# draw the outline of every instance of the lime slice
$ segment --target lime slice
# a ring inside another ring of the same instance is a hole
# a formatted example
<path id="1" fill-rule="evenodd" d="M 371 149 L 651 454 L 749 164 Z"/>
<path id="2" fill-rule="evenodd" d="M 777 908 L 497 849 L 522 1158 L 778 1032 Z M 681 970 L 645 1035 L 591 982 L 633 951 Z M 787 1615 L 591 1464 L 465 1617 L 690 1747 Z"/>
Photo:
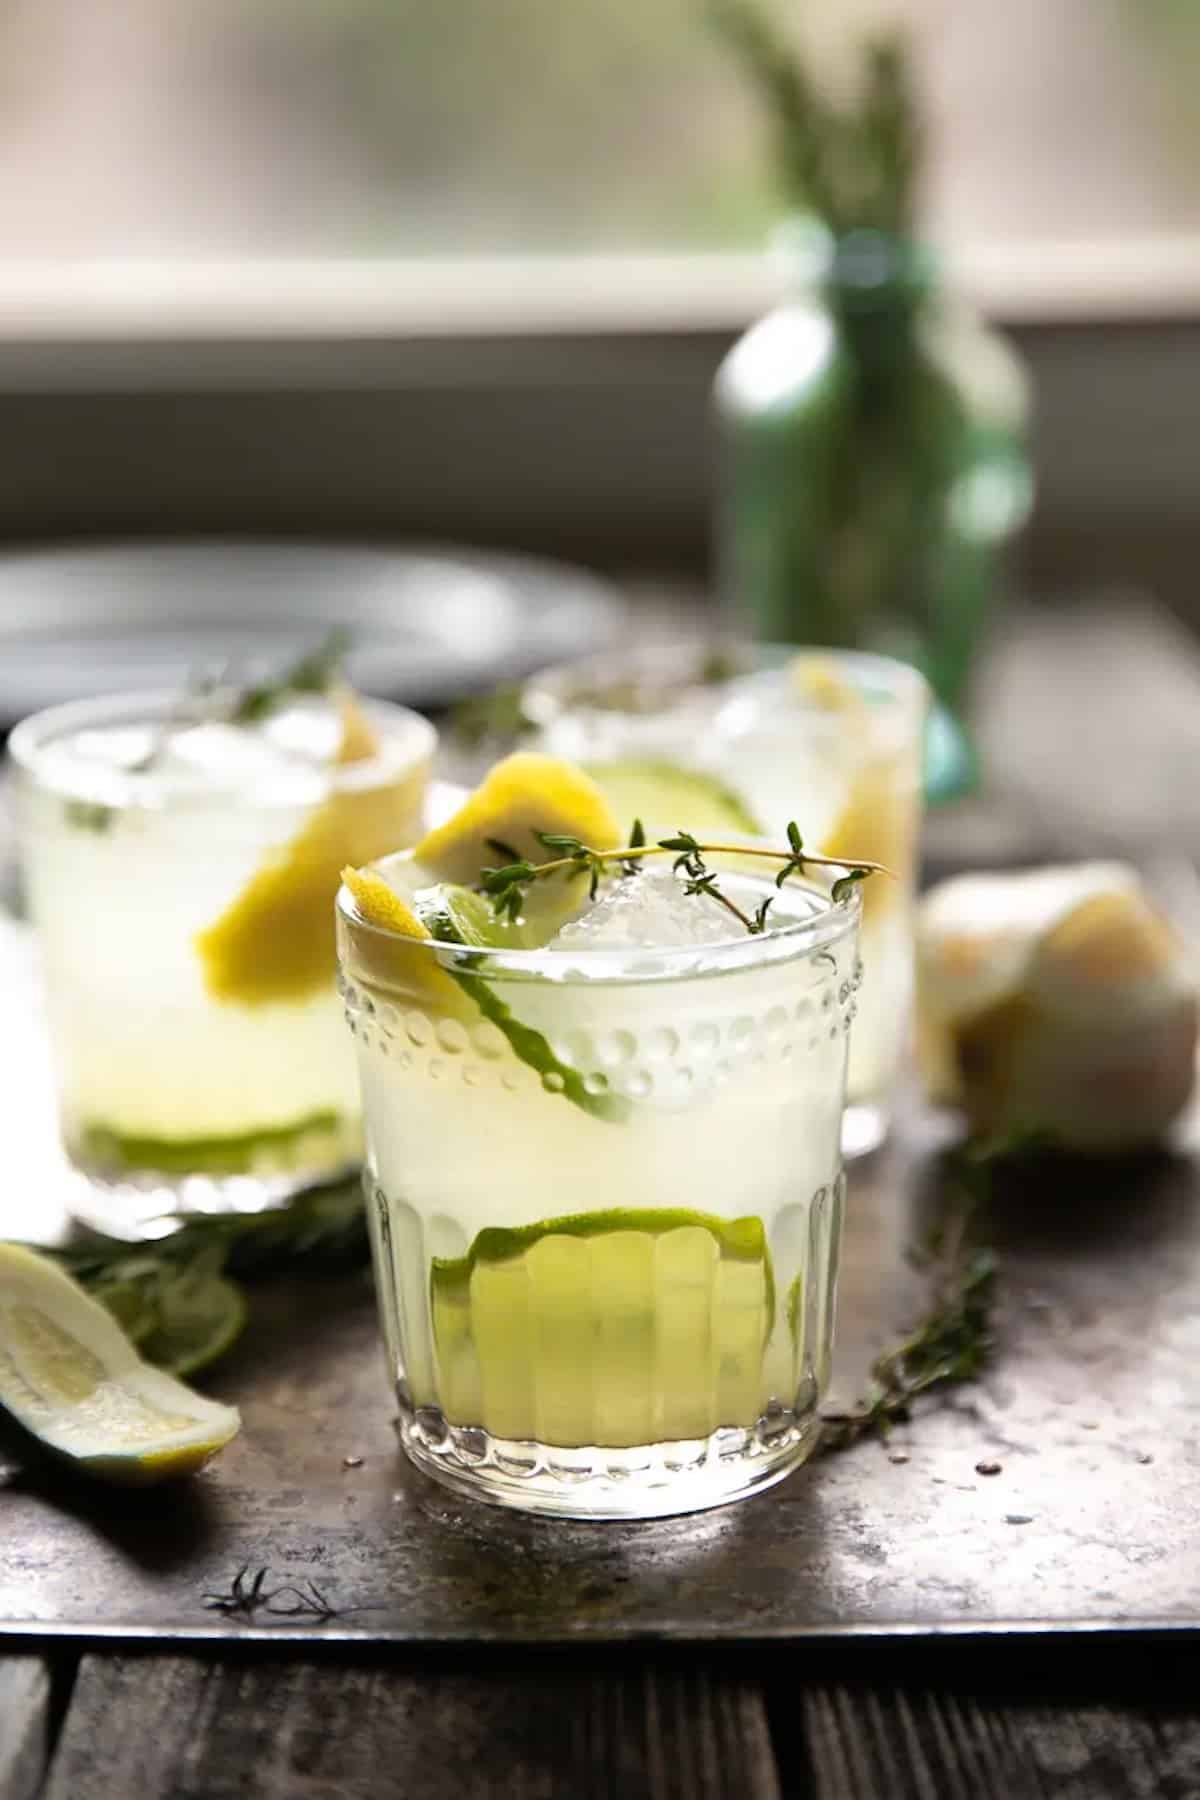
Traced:
<path id="1" fill-rule="evenodd" d="M 471 947 L 498 949 L 533 949 L 542 947 L 558 927 L 558 920 L 535 916 L 523 917 L 516 921 L 498 917 L 489 897 L 473 890 L 452 884 L 442 884 L 428 892 L 429 911 L 442 914 L 449 920 L 454 938 Z"/>
<path id="2" fill-rule="evenodd" d="M 148 1170 L 163 1173 L 192 1173 L 233 1174 L 268 1168 L 275 1170 L 312 1163 L 327 1143 L 332 1153 L 340 1140 L 351 1143 L 349 1125 L 335 1110 L 318 1111 L 290 1124 L 240 1134 L 189 1139 L 135 1135 L 96 1120 L 85 1123 L 79 1134 L 79 1147 L 85 1159 L 111 1170 Z"/>
<path id="3" fill-rule="evenodd" d="M 720 1427 L 751 1426 L 767 1400 L 764 1355 L 774 1322 L 774 1279 L 762 1220 L 752 1216 L 730 1221 L 687 1209 L 616 1210 L 558 1218 L 519 1229 L 484 1229 L 463 1258 L 433 1260 L 431 1302 L 440 1404 L 451 1423 L 481 1426 L 494 1436 L 567 1446 L 627 1447 L 666 1440 L 705 1438 Z"/>
<path id="4" fill-rule="evenodd" d="M 627 830 L 640 818 L 650 840 L 683 829 L 699 837 L 731 832 L 744 835 L 761 835 L 761 825 L 740 794 L 712 774 L 665 761 L 621 760 L 589 766 L 589 772 L 603 792 L 614 814 Z"/>
<path id="5" fill-rule="evenodd" d="M 241 1428 L 237 1411 L 198 1396 L 172 1376 L 145 1363 L 110 1313 L 49 1260 L 16 1245 L 0 1245 L 0 1403 L 48 1448 L 96 1476 L 133 1485 L 148 1484 L 197 1470 L 223 1448 Z"/>

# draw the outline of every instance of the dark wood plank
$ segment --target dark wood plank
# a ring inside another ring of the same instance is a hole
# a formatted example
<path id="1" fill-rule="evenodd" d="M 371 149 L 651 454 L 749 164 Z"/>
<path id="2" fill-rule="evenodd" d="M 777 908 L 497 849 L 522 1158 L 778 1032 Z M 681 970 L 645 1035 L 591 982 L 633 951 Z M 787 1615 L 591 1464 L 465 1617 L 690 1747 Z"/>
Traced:
<path id="1" fill-rule="evenodd" d="M 1194 1712 L 1139 1706 L 982 1700 L 952 1692 L 916 1692 L 836 1685 L 810 1689 L 801 1696 L 804 1763 L 786 1789 L 820 1800 L 1100 1800 L 1192 1800 L 1200 1790 L 1200 1718 Z"/>
<path id="2" fill-rule="evenodd" d="M 779 1800 L 780 1791 L 761 1693 L 754 1682 L 697 1666 L 655 1673 L 632 1661 L 618 1669 L 582 1669 L 528 1661 L 514 1671 L 429 1669 L 269 1660 L 220 1664 L 194 1657 L 84 1658 L 44 1800 L 229 1800 L 252 1793 L 257 1800 L 354 1800 L 385 1793 L 411 1799 L 562 1800 Z"/>
<path id="3" fill-rule="evenodd" d="M 51 1712 L 51 1677 L 47 1660 L 33 1656 L 9 1656 L 0 1659 L 0 1800 L 33 1800 L 41 1785 L 48 1753 Z"/>

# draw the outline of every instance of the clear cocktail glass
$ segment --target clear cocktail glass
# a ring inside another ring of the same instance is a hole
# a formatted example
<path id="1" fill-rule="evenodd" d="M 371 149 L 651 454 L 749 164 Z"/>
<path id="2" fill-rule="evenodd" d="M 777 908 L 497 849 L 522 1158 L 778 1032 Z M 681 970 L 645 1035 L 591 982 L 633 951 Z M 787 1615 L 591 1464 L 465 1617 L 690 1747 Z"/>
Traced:
<path id="1" fill-rule="evenodd" d="M 624 822 L 641 815 L 650 835 L 676 829 L 684 817 L 705 830 L 778 834 L 799 810 L 809 848 L 834 856 L 852 854 L 883 862 L 894 878 L 864 888 L 861 945 L 864 976 L 850 1053 L 844 1148 L 852 1157 L 874 1148 L 887 1133 L 893 1090 L 908 1047 L 913 993 L 913 922 L 922 802 L 923 740 L 930 693 L 920 673 L 902 662 L 875 655 L 779 646 L 724 650 L 671 646 L 586 659 L 543 672 L 524 689 L 524 709 L 539 727 L 538 747 L 577 762 L 593 775 Z"/>
<path id="2" fill-rule="evenodd" d="M 329 699 L 301 698 L 246 726 L 189 716 L 186 695 L 136 696 L 75 703 L 34 715 L 15 729 L 9 745 L 27 895 L 44 975 L 65 1148 L 79 1175 L 72 1198 L 82 1216 L 121 1233 L 181 1210 L 254 1210 L 355 1167 L 361 1152 L 361 1105 L 337 995 L 333 903 L 343 866 L 417 837 L 435 732 L 420 716 L 388 705 L 355 705 L 351 757 L 343 712 Z"/>
<path id="3" fill-rule="evenodd" d="M 471 949 L 460 941 L 415 940 L 367 921 L 345 888 L 338 900 L 339 947 L 346 1012 L 355 1036 L 365 1109 L 367 1203 L 389 1373 L 398 1393 L 402 1444 L 418 1466 L 460 1492 L 540 1513 L 587 1518 L 637 1518 L 685 1512 L 730 1501 L 780 1479 L 813 1449 L 829 1368 L 843 1191 L 840 1141 L 848 1034 L 857 983 L 858 893 L 836 903 L 822 881 L 790 881 L 784 890 L 738 865 L 721 883 L 748 910 L 775 893 L 770 930 L 750 937 L 708 901 L 674 898 L 669 871 L 567 927 L 543 950 Z M 376 865 L 403 885 L 403 858 Z"/>

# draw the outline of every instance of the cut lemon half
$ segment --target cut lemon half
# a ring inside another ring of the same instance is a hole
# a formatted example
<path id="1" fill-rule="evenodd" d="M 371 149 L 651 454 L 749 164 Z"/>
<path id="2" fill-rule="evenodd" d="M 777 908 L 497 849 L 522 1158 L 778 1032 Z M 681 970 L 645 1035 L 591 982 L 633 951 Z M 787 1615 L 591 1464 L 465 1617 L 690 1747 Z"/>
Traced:
<path id="1" fill-rule="evenodd" d="M 50 1260 L 18 1245 L 0 1245 L 0 1404 L 48 1448 L 97 1477 L 131 1485 L 146 1485 L 195 1471 L 217 1454 L 241 1429 L 238 1410 L 204 1399 L 167 1373 L 146 1364 L 110 1314 Z"/>
<path id="2" fill-rule="evenodd" d="M 410 840 L 417 826 L 427 777 L 427 765 L 423 762 L 394 781 L 361 789 L 338 787 L 314 812 L 296 837 L 269 857 L 223 914 L 196 938 L 208 992 L 217 1000 L 251 1006 L 303 998 L 333 982 L 336 961 L 333 904 L 344 867 L 363 863 Z M 336 760 L 342 766 L 369 758 L 378 747 L 375 732 L 354 695 L 341 693 L 342 747 Z"/>

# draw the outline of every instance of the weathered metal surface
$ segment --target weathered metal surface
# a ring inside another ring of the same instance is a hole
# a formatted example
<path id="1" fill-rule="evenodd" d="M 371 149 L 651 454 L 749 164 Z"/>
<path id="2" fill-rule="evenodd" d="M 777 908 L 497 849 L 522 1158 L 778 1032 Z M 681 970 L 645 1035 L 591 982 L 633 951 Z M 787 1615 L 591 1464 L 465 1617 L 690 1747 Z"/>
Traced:
<path id="1" fill-rule="evenodd" d="M 245 1341 L 209 1385 L 244 1408 L 245 1434 L 212 1469 L 185 1488 L 145 1495 L 95 1492 L 31 1461 L 12 1439 L 0 1439 L 0 1630 L 192 1638 L 261 1635 L 441 1640 L 764 1639 L 786 1636 L 1200 1623 L 1200 1378 L 1200 1130 L 1187 1148 L 1115 1167 L 1049 1164 L 996 1204 L 991 1233 L 1004 1252 L 1001 1353 L 991 1376 L 889 1446 L 871 1444 L 817 1461 L 771 1492 L 708 1515 L 629 1527 L 541 1522 L 457 1501 L 408 1469 L 396 1451 L 366 1278 L 262 1288 Z M 1189 864 L 1162 862 L 1162 845 L 1196 851 L 1195 795 L 1184 765 L 1196 731 L 1196 652 L 1154 617 L 1122 607 L 1076 617 L 1017 620 L 991 669 L 982 724 L 991 792 L 972 839 L 960 809 L 936 816 L 928 850 L 938 872 L 973 861 L 1124 850 L 1194 888 Z M 857 1391 L 872 1350 L 911 1317 L 919 1287 L 902 1256 L 935 1203 L 934 1125 L 914 1112 L 885 1156 L 852 1172 L 839 1347 L 840 1398 Z M 269 1565 L 278 1580 L 315 1579 L 343 1613 L 327 1623 L 233 1623 L 203 1609 L 204 1593 L 226 1589 L 241 1566 Z M 52 1180 L 31 1156 L 0 1190 L 0 1232 L 46 1227 Z M 6 1153 L 21 1121 L 37 1144 L 32 1045 L 23 1039 L 5 1067 L 0 1029 L 0 1084 Z M 15 979 L 0 959 L 0 1007 L 18 1014 Z M 978 1462 L 1000 1462 L 1000 1474 L 979 1476 Z"/>
<path id="2" fill-rule="evenodd" d="M 1110 1168 L 1049 1164 L 996 1201 L 992 1230 L 1005 1255 L 1001 1353 L 989 1380 L 895 1439 L 823 1458 L 769 1493 L 706 1515 L 628 1527 L 540 1521 L 457 1500 L 406 1467 L 395 1448 L 367 1277 L 262 1287 L 245 1341 L 210 1386 L 244 1408 L 245 1434 L 212 1469 L 187 1486 L 142 1495 L 96 1491 L 30 1458 L 11 1438 L 0 1441 L 0 1616 L 7 1631 L 203 1637 L 261 1634 L 424 1641 L 667 1639 L 749 1640 L 808 1635 L 1200 1622 L 1200 1562 L 1188 1552 L 1200 1524 L 1200 1228 L 1198 1167 L 1184 1150 Z M 901 1254 L 936 1204 L 935 1126 L 915 1112 L 885 1155 L 853 1174 L 842 1296 L 841 1388 L 849 1394 L 875 1346 L 909 1318 L 920 1284 Z M 268 1565 L 278 1580 L 315 1579 L 341 1615 L 328 1621 L 236 1623 L 204 1609 L 204 1594 L 227 1589 L 241 1566 Z M 1000 1474 L 978 1475 L 979 1461 L 1000 1462 Z"/>

